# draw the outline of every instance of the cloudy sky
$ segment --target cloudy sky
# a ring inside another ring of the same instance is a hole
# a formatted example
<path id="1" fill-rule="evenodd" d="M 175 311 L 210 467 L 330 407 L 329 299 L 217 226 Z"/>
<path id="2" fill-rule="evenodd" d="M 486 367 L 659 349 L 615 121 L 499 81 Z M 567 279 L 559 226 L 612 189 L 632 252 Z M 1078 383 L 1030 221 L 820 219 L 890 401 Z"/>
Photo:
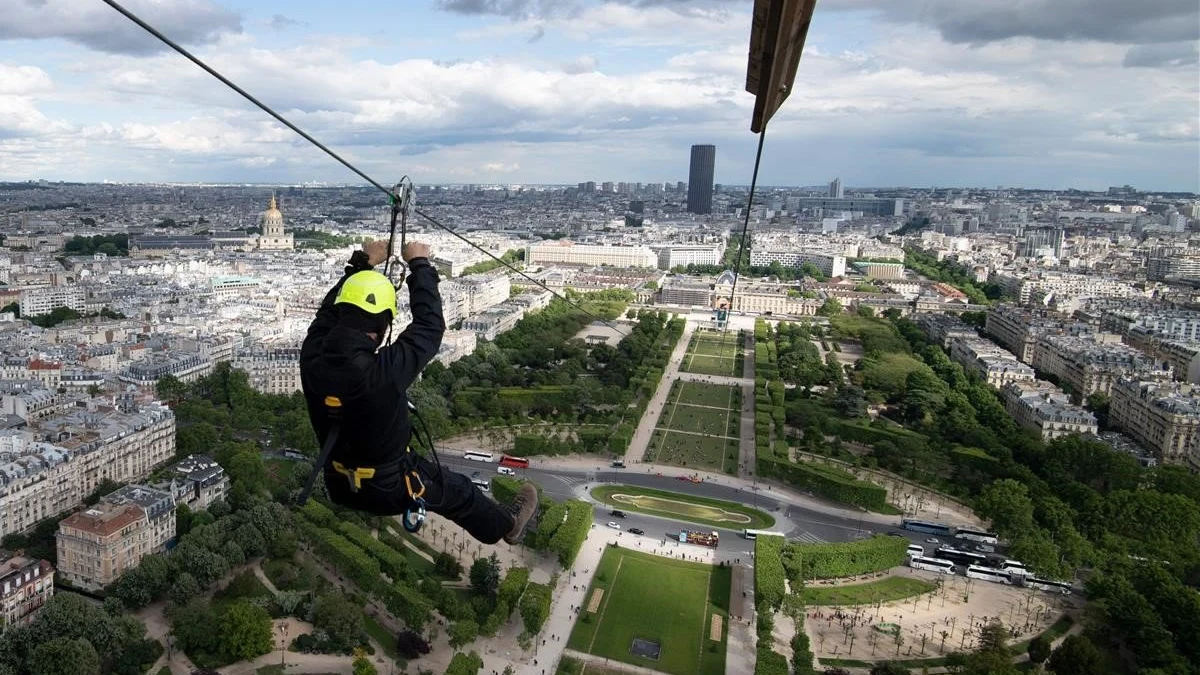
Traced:
<path id="1" fill-rule="evenodd" d="M 386 184 L 407 173 L 420 183 L 552 183 L 686 180 L 689 145 L 716 143 L 718 183 L 748 184 L 756 138 L 748 131 L 753 99 L 744 89 L 751 0 L 289 0 L 126 0 L 125 4 Z M 770 185 L 815 185 L 840 175 L 847 186 L 1004 186 L 1101 188 L 1128 183 L 1144 189 L 1200 191 L 1200 10 L 1193 0 L 819 0 L 795 91 L 769 127 L 760 181 Z M 357 179 L 97 0 L 5 0 L 0 17 L 0 179 L 158 181 L 351 182 Z"/>

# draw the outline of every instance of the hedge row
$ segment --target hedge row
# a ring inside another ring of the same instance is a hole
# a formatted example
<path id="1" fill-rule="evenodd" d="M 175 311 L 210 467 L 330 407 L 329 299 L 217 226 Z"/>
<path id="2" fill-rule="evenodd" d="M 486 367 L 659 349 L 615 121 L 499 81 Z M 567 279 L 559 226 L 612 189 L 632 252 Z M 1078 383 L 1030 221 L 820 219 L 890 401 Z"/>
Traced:
<path id="1" fill-rule="evenodd" d="M 535 583 L 528 583 L 520 600 L 520 610 L 526 633 L 533 635 L 537 634 L 548 617 L 550 610 L 552 589 L 546 585 Z"/>
<path id="2" fill-rule="evenodd" d="M 561 565 L 565 568 L 569 568 L 573 563 L 590 531 L 593 524 L 594 514 L 592 505 L 578 500 L 570 500 L 565 503 L 567 510 L 567 516 L 565 521 L 558 526 L 549 542 L 548 549 L 556 554 Z"/>
<path id="3" fill-rule="evenodd" d="M 380 566 L 376 560 L 369 556 L 360 548 L 342 536 L 305 520 L 301 519 L 297 523 L 301 533 L 313 546 L 317 553 L 327 560 L 363 589 L 373 589 L 382 581 Z"/>
<path id="4" fill-rule="evenodd" d="M 841 502 L 856 505 L 875 510 L 883 509 L 887 504 L 885 488 L 868 482 L 859 480 L 847 472 L 809 463 L 782 461 L 772 457 L 765 460 L 760 456 L 758 467 L 760 475 L 778 478 L 793 486 L 809 490 L 819 495 Z"/>
<path id="5" fill-rule="evenodd" d="M 909 542 L 906 538 L 881 535 L 877 535 L 868 539 L 845 543 L 800 544 L 790 543 L 783 547 L 782 561 L 793 584 L 798 587 L 805 579 L 820 579 L 856 576 L 889 569 L 903 564 Z M 756 560 L 756 565 L 761 566 L 762 560 Z"/>
<path id="6" fill-rule="evenodd" d="M 816 671 L 813 666 L 814 655 L 811 651 L 809 638 L 804 631 L 802 622 L 798 622 L 796 635 L 792 639 L 791 644 L 793 651 L 793 675 L 816 675 Z"/>
<path id="7" fill-rule="evenodd" d="M 782 559 L 785 541 L 784 537 L 762 536 L 755 539 L 755 595 L 759 611 L 773 611 L 779 608 L 786 592 L 785 582 L 785 571 Z"/>
<path id="8" fill-rule="evenodd" d="M 479 628 L 479 634 L 492 638 L 507 621 L 525 589 L 529 574 L 529 569 L 521 567 L 515 567 L 510 569 L 499 585 L 497 593 L 497 600 L 494 608 Z"/>

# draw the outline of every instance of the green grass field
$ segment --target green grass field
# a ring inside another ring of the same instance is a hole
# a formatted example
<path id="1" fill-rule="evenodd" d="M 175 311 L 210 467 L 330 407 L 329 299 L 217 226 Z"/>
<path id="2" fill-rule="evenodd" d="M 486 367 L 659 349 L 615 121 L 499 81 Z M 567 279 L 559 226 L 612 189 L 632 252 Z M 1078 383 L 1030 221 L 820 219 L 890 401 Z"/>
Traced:
<path id="1" fill-rule="evenodd" d="M 929 592 L 935 589 L 935 585 L 920 579 L 904 577 L 888 577 L 877 581 L 861 584 L 834 586 L 805 586 L 802 593 L 806 605 L 849 605 L 868 604 L 876 602 L 889 602 L 911 597 Z"/>
<path id="2" fill-rule="evenodd" d="M 681 366 L 682 371 L 703 374 L 727 376 L 740 375 L 740 366 L 742 358 L 741 337 L 735 334 L 712 334 L 698 333 L 693 336 Z"/>
<path id="3" fill-rule="evenodd" d="M 641 666 L 676 675 L 724 675 L 732 568 L 677 561 L 611 546 L 605 552 L 584 602 L 584 608 L 569 638 L 568 647 L 598 656 Z M 635 637 L 657 642 L 661 649 L 658 661 L 635 655 L 629 651 Z M 714 613 L 722 618 L 721 640 L 715 642 L 709 639 Z M 586 611 L 595 589 L 602 589 L 603 595 L 595 614 Z"/>
<path id="4" fill-rule="evenodd" d="M 723 408 L 735 407 L 735 404 L 740 405 L 740 391 L 735 387 L 724 385 L 679 381 L 671 393 L 671 402 L 677 402 L 682 404 Z"/>
<path id="5" fill-rule="evenodd" d="M 767 529 L 775 525 L 774 517 L 762 511 L 734 502 L 708 498 L 683 493 L 624 485 L 602 485 L 591 490 L 593 498 L 622 510 L 635 511 L 679 519 L 698 524 L 737 529 Z M 625 495 L 619 499 L 613 495 Z M 740 517 L 730 517 L 735 513 Z"/>
<path id="6" fill-rule="evenodd" d="M 721 437 L 713 437 L 664 430 L 660 428 L 655 431 L 655 436 L 651 441 L 648 454 L 651 461 L 681 466 L 685 468 L 724 470 L 728 473 L 735 473 L 738 455 L 738 441 Z"/>
<path id="7" fill-rule="evenodd" d="M 681 381 L 675 384 L 650 443 L 646 460 L 698 469 L 712 469 L 732 474 L 736 473 L 741 412 L 741 393 L 738 387 Z"/>
<path id="8" fill-rule="evenodd" d="M 647 460 L 699 469 L 711 469 L 736 474 L 740 428 L 741 391 L 737 387 L 680 381 L 675 384 L 650 443 Z"/>

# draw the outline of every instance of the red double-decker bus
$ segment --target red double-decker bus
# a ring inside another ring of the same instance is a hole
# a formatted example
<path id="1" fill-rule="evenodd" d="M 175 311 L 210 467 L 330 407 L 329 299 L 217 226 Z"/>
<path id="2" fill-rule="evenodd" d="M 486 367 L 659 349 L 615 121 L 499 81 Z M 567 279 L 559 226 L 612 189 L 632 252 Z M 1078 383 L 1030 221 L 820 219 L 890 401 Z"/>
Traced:
<path id="1" fill-rule="evenodd" d="M 524 469 L 529 467 L 529 459 L 507 455 L 503 455 L 499 463 L 501 466 L 513 468 L 520 468 Z"/>

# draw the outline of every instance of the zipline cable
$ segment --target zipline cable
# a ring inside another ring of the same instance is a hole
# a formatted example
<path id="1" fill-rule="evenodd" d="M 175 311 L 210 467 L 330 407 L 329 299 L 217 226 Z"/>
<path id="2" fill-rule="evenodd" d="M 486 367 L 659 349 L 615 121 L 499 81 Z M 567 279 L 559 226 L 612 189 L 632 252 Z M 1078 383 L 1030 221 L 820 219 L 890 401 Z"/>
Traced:
<path id="1" fill-rule="evenodd" d="M 242 88 L 129 10 L 114 0 L 101 0 L 106 4 L 212 76 L 288 128 L 296 133 L 374 187 L 388 195 L 390 202 L 395 200 L 394 191 L 387 188 L 328 147 Z M 413 207 L 413 212 L 435 226 L 477 250 L 508 269 L 590 317 L 615 330 L 615 326 L 520 270 L 418 208 Z"/>
<path id="2" fill-rule="evenodd" d="M 734 267 L 734 278 L 730 293 L 728 313 L 733 313 L 734 300 L 740 275 L 740 266 L 747 242 L 749 221 L 754 197 L 765 137 L 766 129 L 765 124 L 759 134 L 759 138 L 744 220 L 739 247 Z M 729 316 L 727 313 L 724 330 L 728 332 Z"/>

